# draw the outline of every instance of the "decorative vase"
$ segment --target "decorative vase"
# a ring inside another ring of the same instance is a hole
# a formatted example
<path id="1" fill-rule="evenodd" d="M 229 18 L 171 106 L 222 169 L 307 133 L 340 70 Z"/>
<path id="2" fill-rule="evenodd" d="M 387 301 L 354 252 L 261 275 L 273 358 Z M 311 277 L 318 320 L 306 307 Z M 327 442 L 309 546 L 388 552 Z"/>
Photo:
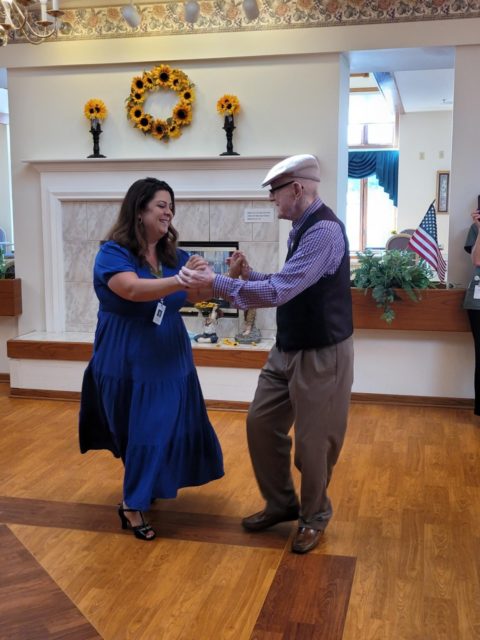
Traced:
<path id="1" fill-rule="evenodd" d="M 99 138 L 102 131 L 99 119 L 93 119 L 91 122 L 91 126 L 90 131 L 93 137 L 93 154 L 89 155 L 88 158 L 103 158 L 107 157 L 101 154 L 100 155 Z"/>
<path id="2" fill-rule="evenodd" d="M 234 119 L 233 115 L 226 115 L 224 119 L 224 124 L 223 128 L 226 132 L 227 144 L 227 151 L 220 154 L 222 156 L 237 156 L 241 154 L 239 154 L 233 151 L 233 147 L 232 138 L 234 129 L 236 128 L 234 124 Z"/>

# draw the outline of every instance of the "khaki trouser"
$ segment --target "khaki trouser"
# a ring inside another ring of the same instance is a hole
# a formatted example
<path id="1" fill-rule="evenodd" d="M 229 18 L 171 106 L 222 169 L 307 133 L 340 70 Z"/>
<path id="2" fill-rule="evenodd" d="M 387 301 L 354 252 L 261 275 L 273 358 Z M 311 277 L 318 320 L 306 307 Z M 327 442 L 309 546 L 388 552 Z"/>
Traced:
<path id="1" fill-rule="evenodd" d="M 289 432 L 293 424 L 295 437 L 295 465 L 301 473 L 300 526 L 307 526 L 321 530 L 325 529 L 332 514 L 331 503 L 327 495 L 327 488 L 344 440 L 353 378 L 353 338 L 351 337 L 341 343 L 323 348 L 288 352 L 281 352 L 274 346 L 260 375 L 256 392 L 247 417 L 247 433 L 249 449 L 257 481 L 266 503 L 266 512 L 271 513 L 282 512 L 286 509 L 299 505 L 292 480 L 290 455 L 292 442 Z"/>

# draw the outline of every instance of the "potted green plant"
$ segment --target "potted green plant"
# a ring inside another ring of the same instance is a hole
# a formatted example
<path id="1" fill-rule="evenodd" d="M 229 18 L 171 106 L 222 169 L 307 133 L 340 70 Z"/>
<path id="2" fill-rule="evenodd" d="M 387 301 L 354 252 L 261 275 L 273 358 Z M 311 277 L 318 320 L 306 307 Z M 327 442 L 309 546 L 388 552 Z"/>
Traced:
<path id="1" fill-rule="evenodd" d="M 0 316 L 16 316 L 22 313 L 21 279 L 15 278 L 14 271 L 14 266 L 13 261 L 8 262 L 5 258 L 5 253 L 3 247 L 0 247 Z"/>
<path id="2" fill-rule="evenodd" d="M 410 251 L 389 250 L 381 254 L 374 254 L 371 250 L 357 253 L 358 261 L 358 266 L 353 273 L 353 285 L 364 290 L 366 296 L 371 289 L 371 294 L 378 308 L 382 309 L 381 319 L 390 324 L 395 319 L 395 311 L 392 304 L 403 299 L 398 292 L 399 288 L 404 291 L 410 300 L 417 302 L 422 297 L 416 292 L 437 286 L 432 280 L 433 272 L 426 262 L 422 260 L 417 261 L 414 253 Z"/>

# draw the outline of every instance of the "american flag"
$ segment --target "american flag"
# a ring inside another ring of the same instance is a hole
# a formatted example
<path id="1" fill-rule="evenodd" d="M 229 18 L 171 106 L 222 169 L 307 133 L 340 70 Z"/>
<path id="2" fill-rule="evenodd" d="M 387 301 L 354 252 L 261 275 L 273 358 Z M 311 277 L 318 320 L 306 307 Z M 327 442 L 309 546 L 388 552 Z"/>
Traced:
<path id="1" fill-rule="evenodd" d="M 431 266 L 437 272 L 441 282 L 445 281 L 446 269 L 446 263 L 441 254 L 438 244 L 437 233 L 436 212 L 433 201 L 419 226 L 410 239 L 407 247 L 415 252 Z"/>

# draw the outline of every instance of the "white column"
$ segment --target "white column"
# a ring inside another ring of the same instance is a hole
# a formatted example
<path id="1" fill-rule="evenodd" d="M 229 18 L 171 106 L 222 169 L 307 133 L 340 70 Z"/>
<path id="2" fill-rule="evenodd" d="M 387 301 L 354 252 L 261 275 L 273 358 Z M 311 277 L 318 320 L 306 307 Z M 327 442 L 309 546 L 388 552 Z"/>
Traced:
<path id="1" fill-rule="evenodd" d="M 454 105 L 452 141 L 452 154 L 449 207 L 450 211 L 449 238 L 449 259 L 448 280 L 452 283 L 465 285 L 468 281 L 471 273 L 471 264 L 470 259 L 463 249 L 466 234 L 471 222 L 470 213 L 477 205 L 477 197 L 480 193 L 480 87 L 471 71 L 480 67 L 480 46 L 463 46 L 456 49 Z"/>

